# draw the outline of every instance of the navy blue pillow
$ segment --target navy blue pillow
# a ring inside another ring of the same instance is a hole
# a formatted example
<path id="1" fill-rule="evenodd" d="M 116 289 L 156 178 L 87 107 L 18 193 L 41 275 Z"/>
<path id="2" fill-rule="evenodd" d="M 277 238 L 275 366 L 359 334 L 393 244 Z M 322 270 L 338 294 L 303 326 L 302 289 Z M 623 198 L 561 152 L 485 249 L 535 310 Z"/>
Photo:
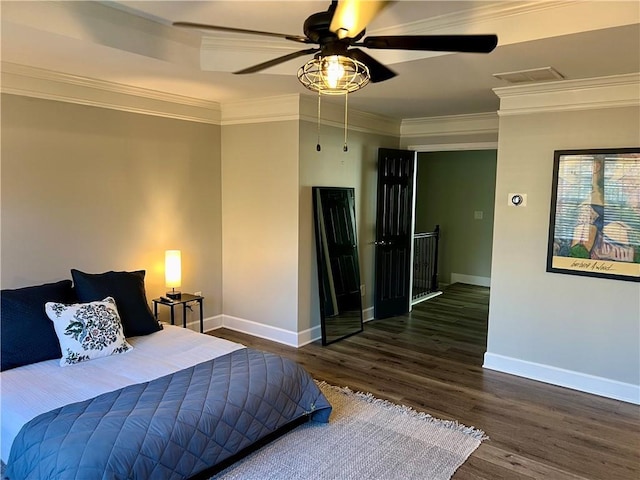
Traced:
<path id="1" fill-rule="evenodd" d="M 61 349 L 52 323 L 45 313 L 45 302 L 71 303 L 78 302 L 72 286 L 71 280 L 63 280 L 58 282 L 16 289 L 5 289 L 0 292 L 1 323 L 0 338 L 1 371 L 7 370 L 21 366 L 61 357 Z"/>
<path id="2" fill-rule="evenodd" d="M 82 302 L 100 301 L 109 296 L 114 297 L 123 325 L 125 337 L 148 335 L 162 329 L 154 317 L 147 302 L 144 282 L 145 270 L 130 272 L 117 272 L 113 271 L 97 274 L 88 274 L 72 268 L 71 273 L 78 298 Z"/>

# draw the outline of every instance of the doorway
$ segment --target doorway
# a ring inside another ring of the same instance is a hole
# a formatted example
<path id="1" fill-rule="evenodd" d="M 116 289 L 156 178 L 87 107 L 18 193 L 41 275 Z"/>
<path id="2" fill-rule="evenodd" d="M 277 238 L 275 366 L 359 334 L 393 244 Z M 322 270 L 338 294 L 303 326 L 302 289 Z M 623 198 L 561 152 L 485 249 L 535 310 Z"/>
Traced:
<path id="1" fill-rule="evenodd" d="M 442 286 L 458 283 L 490 287 L 495 196 L 497 149 L 486 150 L 419 152 L 417 156 L 415 225 L 416 233 L 433 231 L 435 225 L 440 225 L 440 236 L 438 256 L 438 282 Z"/>
<path id="2" fill-rule="evenodd" d="M 446 292 L 438 303 L 454 301 L 459 289 L 479 289 L 486 297 L 488 306 L 495 202 L 495 181 L 497 161 L 497 149 L 492 149 L 457 151 L 417 152 L 414 184 L 415 204 L 413 220 L 416 234 L 431 232 L 439 225 L 440 245 L 438 255 L 438 276 L 439 290 Z M 408 315 L 418 318 L 429 318 L 429 322 L 438 322 L 438 318 L 426 316 L 424 310 L 436 307 L 431 299 Z M 482 348 L 486 349 L 486 323 L 478 325 L 480 332 L 474 332 L 476 346 L 479 336 Z"/>
<path id="3" fill-rule="evenodd" d="M 486 351 L 488 309 L 490 292 L 497 157 L 497 149 L 482 150 L 423 152 L 417 153 L 416 196 L 415 221 L 417 233 L 431 229 L 436 225 L 440 225 L 440 233 L 438 267 L 439 289 L 444 293 L 437 298 L 415 306 L 410 315 L 415 323 L 429 322 L 428 329 L 445 344 L 445 339 L 451 337 L 447 342 L 452 354 L 458 355 L 475 364 L 482 364 L 482 357 Z M 453 309 L 459 313 L 449 317 L 437 314 L 443 308 Z"/>

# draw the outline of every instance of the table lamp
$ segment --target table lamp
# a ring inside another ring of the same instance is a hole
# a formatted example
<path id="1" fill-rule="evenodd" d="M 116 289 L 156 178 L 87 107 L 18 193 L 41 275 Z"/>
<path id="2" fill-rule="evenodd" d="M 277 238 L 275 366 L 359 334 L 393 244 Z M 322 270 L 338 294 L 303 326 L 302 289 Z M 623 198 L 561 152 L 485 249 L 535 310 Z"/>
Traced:
<path id="1" fill-rule="evenodd" d="M 181 286 L 181 250 L 167 250 L 165 253 L 165 283 L 167 288 L 171 288 L 172 290 L 167 292 L 166 296 L 171 299 L 181 299 L 181 292 L 174 289 Z"/>

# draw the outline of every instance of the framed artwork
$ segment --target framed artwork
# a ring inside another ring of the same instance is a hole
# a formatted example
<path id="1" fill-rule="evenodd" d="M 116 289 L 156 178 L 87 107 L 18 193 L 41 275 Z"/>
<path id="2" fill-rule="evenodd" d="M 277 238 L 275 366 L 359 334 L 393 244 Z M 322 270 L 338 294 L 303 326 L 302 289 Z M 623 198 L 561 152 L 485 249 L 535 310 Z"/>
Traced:
<path id="1" fill-rule="evenodd" d="M 547 261 L 547 271 L 552 272 L 640 282 L 640 147 L 581 150 L 555 150 Z"/>

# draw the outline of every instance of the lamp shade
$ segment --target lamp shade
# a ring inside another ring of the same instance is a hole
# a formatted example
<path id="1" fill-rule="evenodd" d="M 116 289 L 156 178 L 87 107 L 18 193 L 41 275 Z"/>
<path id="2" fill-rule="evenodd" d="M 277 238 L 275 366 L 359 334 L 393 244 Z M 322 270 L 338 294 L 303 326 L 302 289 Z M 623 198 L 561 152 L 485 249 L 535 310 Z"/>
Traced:
<path id="1" fill-rule="evenodd" d="M 165 253 L 165 279 L 166 287 L 173 288 L 181 286 L 181 250 L 167 250 Z"/>

